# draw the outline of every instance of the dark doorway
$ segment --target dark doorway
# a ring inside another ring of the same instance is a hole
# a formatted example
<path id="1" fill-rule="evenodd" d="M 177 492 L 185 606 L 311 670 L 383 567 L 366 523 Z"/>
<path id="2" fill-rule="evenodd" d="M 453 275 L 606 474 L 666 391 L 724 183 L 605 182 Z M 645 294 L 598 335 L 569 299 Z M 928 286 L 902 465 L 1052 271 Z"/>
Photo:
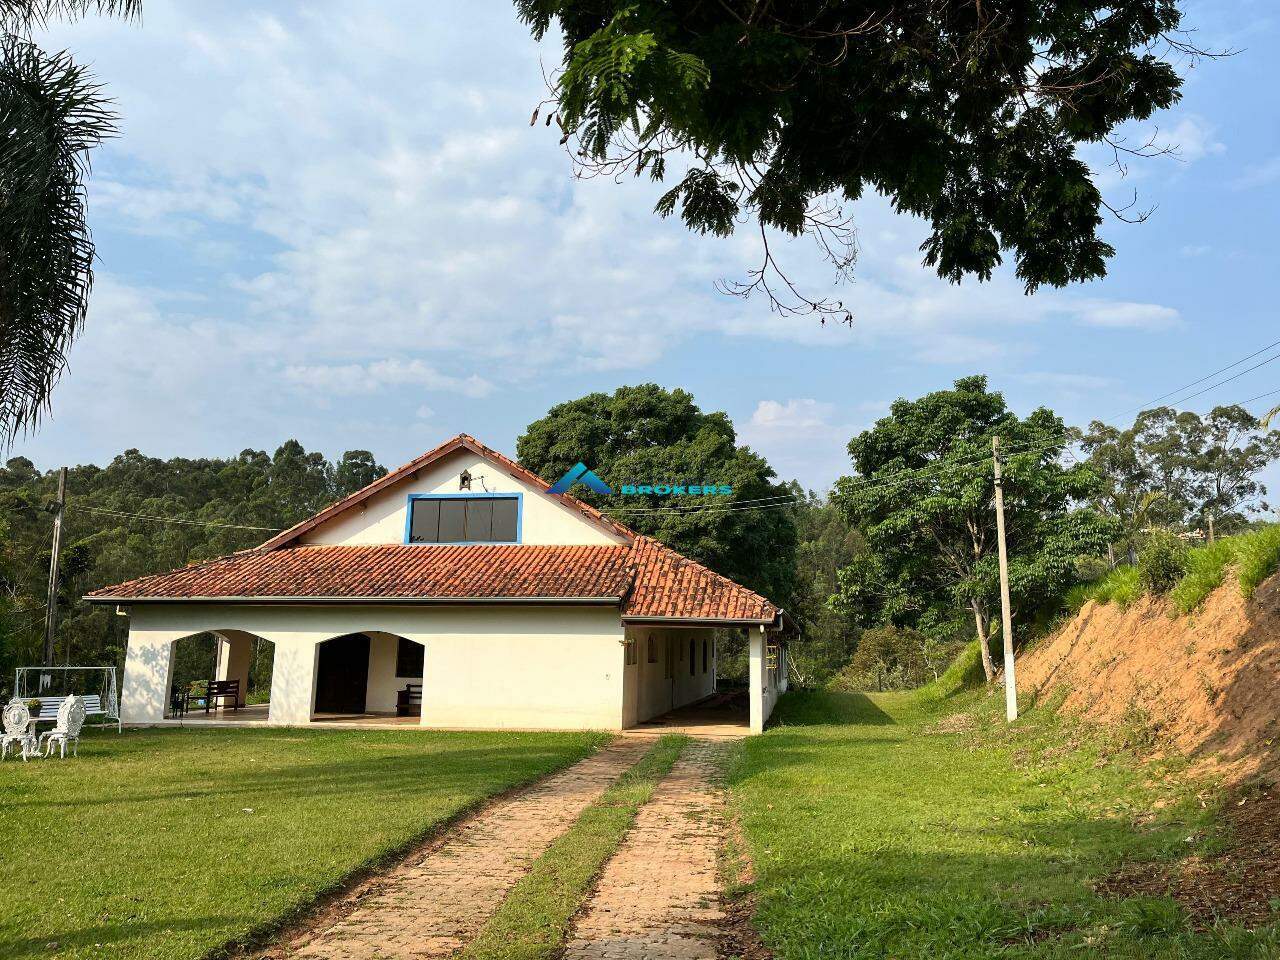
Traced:
<path id="1" fill-rule="evenodd" d="M 370 638 L 363 634 L 351 634 L 326 641 L 320 645 L 317 667 L 315 713 L 365 713 L 370 644 Z"/>

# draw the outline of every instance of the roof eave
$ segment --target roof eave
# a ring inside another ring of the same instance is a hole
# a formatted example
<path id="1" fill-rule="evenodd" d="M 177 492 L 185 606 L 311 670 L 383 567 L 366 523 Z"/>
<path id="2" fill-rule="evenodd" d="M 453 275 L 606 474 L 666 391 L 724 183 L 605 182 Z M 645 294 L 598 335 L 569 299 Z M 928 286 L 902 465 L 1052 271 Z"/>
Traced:
<path id="1" fill-rule="evenodd" d="M 125 606 L 144 604 L 203 604 L 280 605 L 543 605 L 586 605 L 619 606 L 624 598 L 615 596 L 531 597 L 341 597 L 315 596 L 223 596 L 155 597 L 99 596 L 88 595 L 82 598 L 85 602 Z"/>
<path id="2" fill-rule="evenodd" d="M 776 618 L 708 618 L 657 616 L 622 616 L 623 624 L 661 624 L 677 626 L 759 626 L 772 627 L 776 622 Z"/>

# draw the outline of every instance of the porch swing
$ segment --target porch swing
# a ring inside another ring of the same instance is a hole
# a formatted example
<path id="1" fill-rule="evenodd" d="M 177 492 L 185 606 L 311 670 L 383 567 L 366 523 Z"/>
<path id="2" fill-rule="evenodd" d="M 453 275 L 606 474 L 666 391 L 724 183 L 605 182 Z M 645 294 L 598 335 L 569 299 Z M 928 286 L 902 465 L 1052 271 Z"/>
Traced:
<path id="1" fill-rule="evenodd" d="M 120 717 L 116 668 L 112 666 L 41 666 L 17 668 L 15 672 L 15 697 L 24 700 L 38 699 L 41 703 L 39 719 L 48 719 L 56 716 L 58 706 L 67 696 L 76 695 L 83 699 L 86 717 L 100 716 L 106 722 L 115 721 L 118 732 L 122 729 Z"/>

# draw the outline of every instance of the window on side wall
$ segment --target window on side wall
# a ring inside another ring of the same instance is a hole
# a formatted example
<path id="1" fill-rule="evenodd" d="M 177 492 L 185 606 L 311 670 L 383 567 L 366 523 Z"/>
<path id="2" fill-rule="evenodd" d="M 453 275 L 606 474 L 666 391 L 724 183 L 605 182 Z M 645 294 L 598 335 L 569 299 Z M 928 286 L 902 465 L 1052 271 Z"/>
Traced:
<path id="1" fill-rule="evenodd" d="M 655 665 L 658 661 L 656 646 L 656 641 L 654 635 L 650 634 L 647 639 L 647 662 Z"/>
<path id="2" fill-rule="evenodd" d="M 396 678 L 406 678 L 421 679 L 424 674 L 424 646 L 399 636 L 398 641 L 396 664 Z"/>
<path id="3" fill-rule="evenodd" d="M 695 640 L 691 638 L 689 642 L 689 670 L 690 676 L 696 675 L 695 644 Z"/>
<path id="4" fill-rule="evenodd" d="M 519 511 L 518 496 L 503 496 L 417 497 L 410 499 L 409 543 L 437 544 L 458 543 L 515 543 L 519 541 L 518 519 Z"/>
<path id="5" fill-rule="evenodd" d="M 709 655 L 709 647 L 708 640 L 704 638 L 702 642 L 702 671 L 705 675 L 708 671 Z"/>

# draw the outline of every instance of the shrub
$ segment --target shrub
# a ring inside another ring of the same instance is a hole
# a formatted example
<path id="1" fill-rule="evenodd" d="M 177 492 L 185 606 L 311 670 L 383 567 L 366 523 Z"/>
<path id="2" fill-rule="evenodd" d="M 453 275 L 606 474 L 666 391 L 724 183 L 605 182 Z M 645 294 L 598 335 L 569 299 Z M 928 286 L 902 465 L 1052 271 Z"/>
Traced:
<path id="1" fill-rule="evenodd" d="M 1251 598 L 1254 592 L 1261 583 L 1280 568 L 1280 523 L 1262 528 L 1241 538 L 1238 552 L 1239 574 L 1241 591 L 1245 598 Z"/>
<path id="2" fill-rule="evenodd" d="M 1138 567 L 1141 583 L 1148 592 L 1155 594 L 1166 594 L 1177 585 L 1186 572 L 1188 549 L 1182 540 L 1168 531 L 1158 530 L 1150 534 L 1139 558 Z"/>
<path id="3" fill-rule="evenodd" d="M 912 629 L 891 626 L 874 627 L 862 633 L 850 662 L 837 673 L 828 684 L 829 689 L 846 692 L 873 689 L 899 689 L 914 688 L 938 678 L 938 673 L 953 657 L 958 644 Z"/>
<path id="4" fill-rule="evenodd" d="M 1192 612 L 1218 587 L 1223 583 L 1227 569 L 1236 559 L 1242 537 L 1220 539 L 1211 544 L 1193 548 L 1187 553 L 1186 572 L 1183 578 L 1172 591 L 1171 596 L 1177 610 L 1184 614 Z"/>

